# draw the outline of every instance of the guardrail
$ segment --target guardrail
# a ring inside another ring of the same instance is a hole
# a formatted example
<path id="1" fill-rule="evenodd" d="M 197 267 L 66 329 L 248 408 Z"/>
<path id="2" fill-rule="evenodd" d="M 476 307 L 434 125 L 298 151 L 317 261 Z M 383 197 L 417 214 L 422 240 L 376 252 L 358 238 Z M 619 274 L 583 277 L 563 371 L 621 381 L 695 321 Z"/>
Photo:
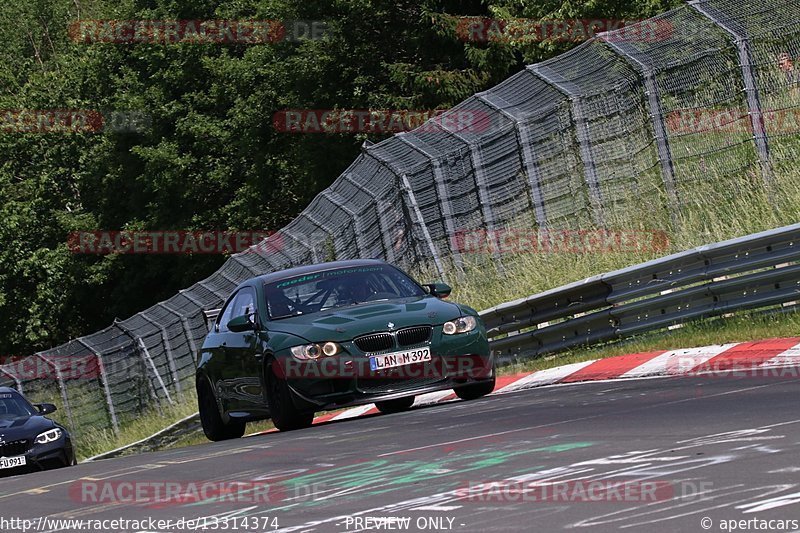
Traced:
<path id="1" fill-rule="evenodd" d="M 492 348 L 503 365 L 577 346 L 606 342 L 682 324 L 692 320 L 720 316 L 740 311 L 795 304 L 800 298 L 800 237 L 800 223 L 697 248 L 587 279 L 496 306 L 479 313 L 486 324 Z"/>

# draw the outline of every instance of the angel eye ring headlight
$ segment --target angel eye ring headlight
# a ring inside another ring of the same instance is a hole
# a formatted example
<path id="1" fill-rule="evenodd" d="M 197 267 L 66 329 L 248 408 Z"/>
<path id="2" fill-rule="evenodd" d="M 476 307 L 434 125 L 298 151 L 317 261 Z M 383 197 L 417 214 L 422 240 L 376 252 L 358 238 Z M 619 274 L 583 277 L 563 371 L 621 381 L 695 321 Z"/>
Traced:
<path id="1" fill-rule="evenodd" d="M 443 323 L 443 333 L 447 335 L 453 335 L 468 332 L 474 330 L 477 326 L 477 321 L 475 317 L 469 316 L 465 316 L 454 320 Z"/>
<path id="2" fill-rule="evenodd" d="M 320 345 L 316 343 L 292 347 L 291 352 L 294 357 L 301 360 L 314 360 L 319 359 L 322 355 L 329 356 L 336 355 L 340 350 L 339 344 L 332 342 L 326 342 Z"/>
<path id="3" fill-rule="evenodd" d="M 38 444 L 47 444 L 55 441 L 62 437 L 62 431 L 58 428 L 54 428 L 38 435 L 34 441 Z"/>
<path id="4" fill-rule="evenodd" d="M 339 352 L 339 347 L 336 343 L 332 342 L 327 342 L 322 345 L 322 351 L 325 356 L 332 356 Z"/>

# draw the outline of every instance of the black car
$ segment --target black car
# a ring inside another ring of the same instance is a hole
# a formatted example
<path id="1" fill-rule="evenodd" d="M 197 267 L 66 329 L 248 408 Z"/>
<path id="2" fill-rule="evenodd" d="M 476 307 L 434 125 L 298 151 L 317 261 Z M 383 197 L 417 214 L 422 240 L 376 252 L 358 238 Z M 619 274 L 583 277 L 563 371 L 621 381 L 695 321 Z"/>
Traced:
<path id="1" fill-rule="evenodd" d="M 67 430 L 55 422 L 44 416 L 55 411 L 56 407 L 50 403 L 32 404 L 21 394 L 14 389 L 0 386 L 0 476 L 75 465 L 76 459 L 71 439 Z"/>
<path id="2" fill-rule="evenodd" d="M 395 266 L 376 260 L 355 260 L 326 263 L 289 269 L 253 278 L 239 285 L 225 303 L 203 344 L 197 367 L 197 392 L 202 425 L 209 440 L 241 437 L 246 421 L 270 418 L 280 431 L 310 426 L 315 412 L 352 405 L 374 403 L 381 412 L 387 413 L 411 408 L 415 395 L 452 388 L 461 399 L 474 399 L 492 392 L 495 384 L 494 361 L 489 349 L 485 328 L 475 309 L 446 300 L 451 288 L 442 282 L 422 286 Z"/>

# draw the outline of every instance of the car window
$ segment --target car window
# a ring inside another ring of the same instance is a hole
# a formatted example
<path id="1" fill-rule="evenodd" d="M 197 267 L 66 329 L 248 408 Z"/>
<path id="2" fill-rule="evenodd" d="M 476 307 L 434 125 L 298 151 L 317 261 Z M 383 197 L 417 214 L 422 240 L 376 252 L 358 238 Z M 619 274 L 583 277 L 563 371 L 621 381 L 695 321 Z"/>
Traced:
<path id="1" fill-rule="evenodd" d="M 30 416 L 36 414 L 24 399 L 13 393 L 2 393 L 0 396 L 0 419 L 5 418 L 13 418 Z"/>
<path id="2" fill-rule="evenodd" d="M 273 320 L 322 311 L 333 308 L 369 302 L 425 295 L 421 287 L 399 270 L 389 265 L 370 265 L 370 266 L 343 268 L 314 272 L 265 284 L 265 290 L 269 317 Z"/>
<path id="3" fill-rule="evenodd" d="M 255 294 L 252 287 L 244 287 L 231 298 L 226 306 L 219 315 L 217 323 L 217 330 L 220 332 L 228 332 L 227 325 L 232 318 L 251 313 L 256 312 L 255 299 Z"/>
<path id="4" fill-rule="evenodd" d="M 232 314 L 231 318 L 235 318 L 239 316 L 248 315 L 256 312 L 255 297 L 254 289 L 248 287 L 243 289 L 239 292 L 234 300 L 232 307 Z"/>

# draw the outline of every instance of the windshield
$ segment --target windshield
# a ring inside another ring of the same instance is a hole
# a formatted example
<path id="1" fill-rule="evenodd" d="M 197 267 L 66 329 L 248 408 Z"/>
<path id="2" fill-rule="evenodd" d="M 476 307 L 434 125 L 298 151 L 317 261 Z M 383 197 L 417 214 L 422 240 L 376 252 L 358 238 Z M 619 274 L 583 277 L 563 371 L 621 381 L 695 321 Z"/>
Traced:
<path id="1" fill-rule="evenodd" d="M 265 284 L 265 288 L 269 317 L 273 320 L 323 311 L 329 309 L 363 303 L 425 295 L 421 287 L 409 277 L 393 267 L 386 265 L 369 266 L 337 269 L 312 273 Z"/>
<path id="2" fill-rule="evenodd" d="M 27 417 L 36 414 L 25 400 L 16 394 L 10 393 L 0 393 L 0 419 L 16 418 L 21 417 Z"/>

